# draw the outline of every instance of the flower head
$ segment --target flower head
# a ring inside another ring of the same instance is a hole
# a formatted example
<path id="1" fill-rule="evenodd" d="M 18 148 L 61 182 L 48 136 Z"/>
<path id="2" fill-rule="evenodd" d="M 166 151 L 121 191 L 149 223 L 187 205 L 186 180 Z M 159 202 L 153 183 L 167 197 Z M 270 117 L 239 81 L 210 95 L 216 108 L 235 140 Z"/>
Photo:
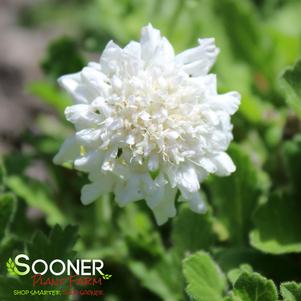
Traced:
<path id="1" fill-rule="evenodd" d="M 144 199 L 153 212 L 158 224 L 162 224 L 176 214 L 175 201 L 177 190 L 181 192 L 181 200 L 188 202 L 192 210 L 199 213 L 205 211 L 205 205 L 200 196 L 200 184 L 210 172 L 219 175 L 228 175 L 234 171 L 235 167 L 231 159 L 225 152 L 232 138 L 232 126 L 229 117 L 239 108 L 240 96 L 236 91 L 221 95 L 217 93 L 216 76 L 208 73 L 219 51 L 214 44 L 214 39 L 198 39 L 198 46 L 175 55 L 173 48 L 166 38 L 160 36 L 160 31 L 149 25 L 142 28 L 140 42 L 131 42 L 122 49 L 112 41 L 108 43 L 101 56 L 99 63 L 90 63 L 79 73 L 62 76 L 59 80 L 60 85 L 72 95 L 75 104 L 65 109 L 66 119 L 75 125 L 75 134 L 66 140 L 54 160 L 57 164 L 72 160 L 75 168 L 88 173 L 91 183 L 83 187 L 81 199 L 84 204 L 88 204 L 103 194 L 113 192 L 117 203 L 122 207 L 130 202 Z"/>

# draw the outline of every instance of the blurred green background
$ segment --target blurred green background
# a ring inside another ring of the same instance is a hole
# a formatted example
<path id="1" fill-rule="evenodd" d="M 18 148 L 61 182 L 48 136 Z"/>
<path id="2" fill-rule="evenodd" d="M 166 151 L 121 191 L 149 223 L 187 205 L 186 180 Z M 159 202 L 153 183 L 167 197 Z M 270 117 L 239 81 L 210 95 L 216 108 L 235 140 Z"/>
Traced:
<path id="1" fill-rule="evenodd" d="M 0 152 L 1 156 L 0 183 L 0 301 L 15 300 L 11 295 L 10 288 L 30 286 L 30 282 L 7 275 L 4 267 L 6 259 L 26 250 L 33 258 L 43 256 L 47 258 L 103 258 L 106 272 L 114 276 L 103 284 L 105 301 L 134 300 L 166 301 L 189 300 L 212 301 L 227 300 L 238 301 L 301 300 L 301 252 L 301 192 L 300 187 L 301 165 L 301 64 L 298 60 L 301 56 L 301 1 L 297 0 L 66 0 L 0 0 Z M 87 181 L 87 176 L 71 169 L 55 166 L 52 159 L 62 142 L 72 131 L 72 127 L 63 119 L 64 108 L 71 103 L 70 98 L 57 87 L 56 80 L 60 75 L 78 71 L 89 61 L 98 59 L 107 42 L 112 39 L 123 46 L 132 39 L 139 39 L 140 28 L 150 22 L 171 41 L 177 52 L 195 46 L 199 37 L 214 37 L 221 52 L 212 71 L 217 74 L 220 94 L 233 89 L 241 93 L 242 101 L 239 111 L 234 117 L 234 142 L 229 151 L 237 167 L 237 172 L 226 178 L 210 177 L 202 186 L 204 196 L 210 206 L 206 215 L 196 215 L 178 203 L 178 217 L 159 228 L 143 201 L 121 208 L 116 207 L 111 194 L 86 207 L 80 204 L 80 189 Z M 217 285 L 208 265 L 214 269 L 218 264 L 223 273 L 221 284 Z M 185 261 L 182 272 L 182 259 L 199 250 L 208 252 L 210 257 L 202 253 L 195 261 Z M 237 279 L 242 272 L 250 276 L 248 289 Z M 269 293 L 257 298 L 251 294 L 257 286 Z M 275 287 L 288 280 L 297 282 L 286 286 L 282 284 L 278 292 Z M 52 300 L 54 297 L 30 297 L 30 300 Z M 188 268 L 191 263 L 201 269 L 193 272 Z M 297 299 L 289 299 L 287 291 L 292 291 Z M 92 297 L 71 300 L 97 300 Z M 190 297 L 184 292 L 187 283 L 191 285 L 187 289 Z M 29 297 L 15 297 L 21 301 Z M 274 280 L 270 283 L 264 277 Z"/>

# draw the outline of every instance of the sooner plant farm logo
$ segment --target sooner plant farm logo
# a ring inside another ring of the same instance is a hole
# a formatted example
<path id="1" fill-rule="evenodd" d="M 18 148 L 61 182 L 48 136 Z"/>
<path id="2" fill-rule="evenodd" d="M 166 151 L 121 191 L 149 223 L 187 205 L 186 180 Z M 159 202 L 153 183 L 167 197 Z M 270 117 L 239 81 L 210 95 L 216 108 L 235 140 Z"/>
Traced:
<path id="1" fill-rule="evenodd" d="M 37 259 L 33 261 L 25 254 L 19 254 L 13 259 L 9 258 L 6 264 L 8 274 L 15 277 L 24 276 L 31 274 L 33 288 L 43 287 L 43 290 L 31 289 L 14 290 L 13 295 L 82 295 L 99 296 L 103 295 L 103 291 L 98 289 L 90 289 L 90 287 L 99 288 L 103 285 L 103 280 L 108 280 L 113 276 L 103 272 L 104 266 L 104 262 L 99 259 L 78 259 L 74 261 L 70 260 L 53 259 L 52 261 L 48 262 L 43 259 Z M 44 288 L 51 288 L 51 290 L 47 290 Z M 84 287 L 89 287 L 89 289 L 85 289 Z M 74 287 L 79 288 L 81 289 L 74 289 Z M 55 290 L 53 288 L 59 288 Z"/>

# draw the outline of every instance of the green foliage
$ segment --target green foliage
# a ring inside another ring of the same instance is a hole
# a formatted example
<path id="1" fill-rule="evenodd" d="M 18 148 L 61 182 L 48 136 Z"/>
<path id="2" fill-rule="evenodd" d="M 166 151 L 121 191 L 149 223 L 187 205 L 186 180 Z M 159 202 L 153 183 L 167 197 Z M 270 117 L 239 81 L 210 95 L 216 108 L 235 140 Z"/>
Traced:
<path id="1" fill-rule="evenodd" d="M 33 236 L 32 239 L 26 246 L 27 253 L 30 258 L 34 260 L 39 258 L 43 258 L 44 260 L 49 261 L 58 258 L 62 260 L 70 259 L 71 260 L 75 258 L 75 254 L 74 247 L 76 242 L 78 238 L 78 227 L 68 225 L 63 230 L 60 226 L 56 225 L 50 233 L 48 237 L 41 231 L 36 232 Z"/>
<path id="2" fill-rule="evenodd" d="M 8 193 L 7 193 L 0 195 L 0 241 L 2 240 L 8 227 L 15 209 L 15 198 L 12 194 Z"/>
<path id="3" fill-rule="evenodd" d="M 300 301 L 301 299 L 301 284 L 299 284 L 295 282 L 285 282 L 287 283 L 282 283 L 280 287 L 281 294 L 284 300 L 285 301 Z"/>
<path id="4" fill-rule="evenodd" d="M 230 271 L 229 271 L 227 275 L 232 285 L 234 285 L 238 279 L 241 275 L 243 273 L 249 273 L 253 272 L 253 270 L 251 266 L 247 264 L 242 264 L 237 268 L 233 269 Z"/>
<path id="5" fill-rule="evenodd" d="M 287 141 L 284 145 L 283 148 L 284 158 L 287 176 L 288 176 L 289 183 L 291 183 L 293 187 L 294 193 L 296 193 L 297 197 L 301 195 L 301 189 L 300 184 L 299 177 L 301 173 L 301 134 L 297 134 L 291 141 Z"/>
<path id="6" fill-rule="evenodd" d="M 271 51 L 272 49 L 266 40 L 267 40 L 262 30 L 262 25 L 253 5 L 249 1 L 229 0 L 224 0 L 220 1 L 215 1 L 215 4 L 229 37 L 234 55 L 250 63 L 253 68 L 262 68 L 265 63 L 265 69 L 271 61 L 267 61 L 267 58 L 271 56 Z M 255 51 L 258 46 L 262 51 Z"/>
<path id="7" fill-rule="evenodd" d="M 222 272 L 218 266 L 208 254 L 200 251 L 186 258 L 183 262 L 183 269 L 184 275 L 188 284 L 187 291 L 193 300 L 204 301 L 214 300 L 235 301 L 278 301 L 278 291 L 273 281 L 253 271 L 252 267 L 247 264 L 242 264 L 237 268 L 230 271 L 227 275 L 232 287 L 226 292 L 225 279 Z M 280 285 L 280 292 L 285 301 L 291 301 L 300 300 L 301 292 L 301 286 L 295 282 L 285 282 Z"/>
<path id="8" fill-rule="evenodd" d="M 262 301 L 278 301 L 278 295 L 276 287 L 272 280 L 269 280 L 257 273 L 251 273 L 243 272 L 239 277 L 235 283 L 234 286 L 231 297 L 227 300 L 236 301 L 255 301 L 253 300 Z"/>
<path id="9" fill-rule="evenodd" d="M 288 195 L 274 193 L 270 198 L 267 203 L 263 204 L 256 212 L 254 218 L 256 228 L 251 232 L 250 239 L 253 246 L 263 252 L 275 254 L 280 254 L 294 252 L 301 252 L 301 235 L 300 231 L 301 223 L 300 216 L 301 204 L 294 198 Z"/>
<path id="10" fill-rule="evenodd" d="M 284 86 L 286 94 L 286 99 L 288 103 L 297 114 L 301 117 L 301 88 L 300 84 L 301 78 L 301 60 L 299 60 L 294 66 L 293 68 L 290 68 L 285 71 L 282 76 L 283 80 L 285 84 Z"/>
<path id="11" fill-rule="evenodd" d="M 175 250 L 182 256 L 185 254 L 195 252 L 201 249 L 209 249 L 216 239 L 215 234 L 213 231 L 213 219 L 210 212 L 203 215 L 199 215 L 193 212 L 188 208 L 183 206 L 177 216 L 174 220 L 173 227 L 172 238 Z"/>
<path id="12" fill-rule="evenodd" d="M 80 54 L 75 41 L 69 37 L 63 37 L 54 41 L 49 45 L 47 53 L 42 62 L 41 66 L 44 72 L 49 76 L 54 79 L 56 79 L 62 75 L 69 73 L 73 73 L 83 68 L 85 64 L 84 60 Z"/>
<path id="13" fill-rule="evenodd" d="M 188 285 L 186 289 L 187 293 L 194 299 L 200 301 L 209 301 L 207 300 L 218 301 L 223 300 L 222 295 L 226 288 L 226 284 L 225 277 L 219 268 L 208 253 L 202 252 L 201 251 L 197 253 L 186 258 L 183 263 L 183 272 Z"/>
<path id="14" fill-rule="evenodd" d="M 259 201 L 260 192 L 263 189 L 261 180 L 259 176 L 259 172 L 251 161 L 248 155 L 244 152 L 242 148 L 237 145 L 233 144 L 229 152 L 230 155 L 236 165 L 237 171 L 228 177 L 222 178 L 214 177 L 208 186 L 212 195 L 212 200 L 213 204 L 216 208 L 216 213 L 218 217 L 225 226 L 229 233 L 230 240 L 237 244 L 246 242 L 247 235 L 252 225 L 251 216 Z"/>
<path id="15" fill-rule="evenodd" d="M 42 183 L 35 180 L 24 177 L 11 176 L 6 179 L 7 186 L 15 193 L 26 201 L 28 205 L 38 209 L 45 214 L 48 222 L 52 225 L 58 223 L 62 224 L 66 224 L 66 219 L 61 211 L 49 195 L 47 186 Z"/>
<path id="16" fill-rule="evenodd" d="M 32 124 L 20 137 L 3 137 L 11 143 L 0 164 L 0 301 L 28 301 L 28 297 L 12 296 L 12 290 L 33 285 L 24 278 L 13 275 L 13 259 L 15 254 L 25 252 L 34 258 L 75 258 L 75 248 L 79 258 L 102 258 L 107 268 L 104 281 L 113 276 L 105 287 L 105 301 L 133 300 L 170 301 L 195 300 L 212 301 L 216 300 L 239 301 L 301 300 L 300 292 L 301 224 L 300 220 L 301 198 L 300 178 L 301 172 L 301 38 L 301 1 L 260 0 L 167 0 L 124 0 L 58 1 L 34 1 L 21 10 L 19 24 L 37 30 L 44 26 L 58 32 L 67 32 L 70 36 L 57 39 L 50 44 L 42 59 L 41 66 L 46 75 L 44 79 L 26 85 L 26 91 L 55 110 L 35 112 Z M 216 75 L 219 93 L 237 90 L 243 97 L 238 113 L 233 116 L 234 141 L 228 151 L 238 170 L 228 177 L 222 178 L 212 175 L 202 186 L 202 193 L 208 204 L 208 212 L 203 215 L 194 214 L 183 204 L 177 204 L 178 215 L 166 225 L 159 228 L 143 202 L 136 202 L 121 209 L 116 206 L 111 195 L 104 196 L 89 206 L 83 207 L 80 202 L 80 189 L 87 181 L 86 176 L 73 170 L 52 165 L 52 160 L 63 139 L 70 135 L 71 127 L 63 118 L 65 107 L 71 104 L 70 98 L 58 87 L 56 80 L 61 75 L 80 71 L 88 59 L 97 60 L 107 42 L 111 39 L 123 46 L 130 40 L 138 38 L 141 26 L 150 22 L 158 27 L 174 46 L 177 53 L 196 45 L 199 37 L 214 37 L 221 51 L 213 70 Z M 49 301 L 54 297 L 30 297 L 34 301 Z M 76 227 L 61 227 L 70 223 L 78 225 L 79 239 Z M 280 283 L 280 298 L 273 282 Z M 7 273 L 6 261 L 10 265 Z M 68 301 L 59 297 L 55 300 Z M 78 301 L 86 301 L 83 296 Z"/>
<path id="17" fill-rule="evenodd" d="M 158 262 L 153 268 L 149 268 L 144 264 L 138 261 L 130 263 L 129 267 L 131 271 L 140 281 L 143 286 L 152 292 L 163 300 L 179 300 L 181 295 L 181 287 L 179 284 L 179 279 L 177 279 L 177 274 L 178 272 L 173 265 L 174 263 L 168 254 L 163 260 Z M 154 282 L 156 284 L 154 287 Z"/>
<path id="18" fill-rule="evenodd" d="M 27 90 L 28 92 L 44 101 L 47 104 L 56 109 L 59 114 L 63 115 L 65 108 L 71 104 L 70 98 L 69 98 L 64 94 L 56 87 L 50 83 L 42 81 L 38 81 L 40 82 L 33 82 L 29 84 L 28 83 Z"/>

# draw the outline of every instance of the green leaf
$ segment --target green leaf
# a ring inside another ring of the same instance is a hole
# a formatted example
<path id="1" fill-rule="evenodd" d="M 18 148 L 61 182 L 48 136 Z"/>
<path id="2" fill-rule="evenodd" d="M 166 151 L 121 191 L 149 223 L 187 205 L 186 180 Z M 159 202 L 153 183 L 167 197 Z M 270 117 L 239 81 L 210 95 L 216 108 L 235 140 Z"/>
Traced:
<path id="1" fill-rule="evenodd" d="M 238 279 L 242 273 L 247 272 L 253 272 L 253 271 L 252 267 L 248 264 L 242 264 L 238 267 L 240 268 L 236 268 L 229 271 L 227 275 L 229 279 L 233 286 L 235 283 Z"/>
<path id="2" fill-rule="evenodd" d="M 286 282 L 281 284 L 280 289 L 281 294 L 284 299 L 284 301 L 301 301 L 301 285 L 300 283 L 292 282 Z"/>
<path id="3" fill-rule="evenodd" d="M 300 217 L 301 207 L 300 201 L 288 195 L 277 193 L 273 193 L 267 202 L 259 207 L 254 216 L 254 220 L 256 228 L 250 233 L 250 241 L 252 246 L 263 252 L 275 254 L 280 254 L 297 252 L 301 252 L 301 221 Z"/>
<path id="4" fill-rule="evenodd" d="M 5 233 L 8 227 L 11 220 L 16 207 L 16 202 L 15 198 L 12 194 L 8 193 L 7 193 L 0 195 L 0 241 L 2 241 L 5 235 Z"/>
<path id="5" fill-rule="evenodd" d="M 273 281 L 269 280 L 257 273 L 253 273 L 243 272 L 234 284 L 234 288 L 232 292 L 230 300 L 237 301 L 278 301 L 278 295 L 276 287 Z"/>
<path id="6" fill-rule="evenodd" d="M 222 248 L 214 249 L 214 256 L 217 262 L 224 272 L 229 276 L 229 272 L 237 270 L 237 267 L 248 265 L 254 269 L 254 271 L 259 271 L 265 275 L 280 283 L 280 282 L 287 281 L 287 279 L 298 279 L 300 272 L 298 265 L 296 265 L 295 257 L 290 255 L 291 254 L 280 256 L 275 256 L 261 252 L 253 248 L 249 247 L 242 247 L 244 248 L 237 247 L 233 247 L 226 245 Z"/>
<path id="7" fill-rule="evenodd" d="M 263 32 L 262 23 L 257 14 L 254 5 L 252 5 L 251 1 L 227 0 L 219 0 L 214 2 L 217 10 L 218 16 L 222 22 L 227 33 L 229 41 L 230 41 L 233 53 L 236 58 L 246 61 L 252 66 L 263 69 L 268 72 L 267 65 L 271 63 L 271 55 L 273 52 L 271 48 L 271 44 L 269 42 L 268 37 L 264 37 Z M 269 56 L 270 61 L 265 61 Z"/>
<path id="8" fill-rule="evenodd" d="M 162 299 L 167 301 L 180 300 L 181 293 L 182 288 L 180 284 L 182 279 L 179 279 L 178 266 L 174 264 L 174 259 L 172 255 L 167 253 L 160 260 L 150 267 L 146 266 L 143 262 L 133 261 L 129 263 L 129 267 L 132 273 L 140 280 L 142 285 L 149 290 Z"/>
<path id="9" fill-rule="evenodd" d="M 177 216 L 173 222 L 172 239 L 174 247 L 180 256 L 182 256 L 186 253 L 193 253 L 201 249 L 208 249 L 212 245 L 216 238 L 213 229 L 213 222 L 211 214 L 209 212 L 205 214 L 197 214 L 193 212 L 188 208 L 183 206 Z"/>
<path id="10" fill-rule="evenodd" d="M 69 225 L 63 229 L 60 226 L 56 225 L 52 230 L 48 238 L 42 231 L 36 232 L 33 237 L 31 242 L 27 244 L 27 249 L 28 255 L 32 260 L 42 258 L 47 261 L 48 260 L 52 260 L 58 258 L 62 260 L 68 259 L 72 260 L 75 256 L 75 252 L 73 250 L 75 244 L 78 238 L 78 227 Z"/>
<path id="11" fill-rule="evenodd" d="M 151 220 L 147 214 L 141 210 L 137 204 L 133 203 L 125 207 L 118 220 L 118 225 L 126 239 L 127 245 L 130 251 L 136 252 L 140 250 L 154 256 L 162 255 L 164 252 L 164 248 L 159 234 L 154 230 L 154 226 Z"/>
<path id="12" fill-rule="evenodd" d="M 47 186 L 42 184 L 43 183 L 25 177 L 17 176 L 9 176 L 6 182 L 8 187 L 20 197 L 26 201 L 28 205 L 38 209 L 42 211 L 46 216 L 47 220 L 50 225 L 59 224 L 67 224 L 66 218 L 61 211 L 57 206 L 54 200 L 51 199 L 48 192 Z"/>
<path id="13" fill-rule="evenodd" d="M 76 43 L 72 38 L 68 37 L 61 37 L 51 42 L 48 47 L 48 51 L 41 64 L 43 71 L 52 78 L 56 79 L 62 75 L 70 73 L 78 72 L 84 67 L 85 63 L 84 59 L 80 53 Z"/>
<path id="14" fill-rule="evenodd" d="M 301 119 L 301 60 L 300 60 L 291 68 L 286 69 L 283 74 L 282 77 L 283 88 L 286 94 L 286 99 L 288 103 L 292 108 L 298 115 Z"/>
<path id="15" fill-rule="evenodd" d="M 251 217 L 254 210 L 258 203 L 261 190 L 263 190 L 263 185 L 260 181 L 259 173 L 247 154 L 237 145 L 233 144 L 229 150 L 229 154 L 233 160 L 237 170 L 230 176 L 222 178 L 220 177 L 214 177 L 209 184 L 209 188 L 212 195 L 212 202 L 214 207 L 216 207 L 216 215 L 228 230 L 231 241 L 237 244 L 243 243 L 247 244 L 248 238 L 248 234 L 252 226 Z"/>
<path id="16" fill-rule="evenodd" d="M 37 97 L 55 109 L 62 116 L 64 113 L 65 108 L 70 105 L 71 105 L 71 100 L 66 94 L 61 91 L 55 86 L 45 81 L 36 81 L 31 83 L 26 86 L 26 90 L 31 94 Z"/>
<path id="17" fill-rule="evenodd" d="M 223 293 L 226 288 L 226 284 L 225 277 L 222 272 L 217 265 L 210 256 L 210 255 L 202 251 L 201 251 L 186 258 L 183 262 L 183 270 L 184 276 L 188 285 L 187 286 L 186 290 L 189 295 L 192 298 L 198 301 L 219 301 L 223 300 Z"/>
<path id="18" fill-rule="evenodd" d="M 284 158 L 286 170 L 289 180 L 290 183 L 292 183 L 294 191 L 300 198 L 301 194 L 300 177 L 301 171 L 301 134 L 297 134 L 292 140 L 285 142 L 283 149 Z"/>

